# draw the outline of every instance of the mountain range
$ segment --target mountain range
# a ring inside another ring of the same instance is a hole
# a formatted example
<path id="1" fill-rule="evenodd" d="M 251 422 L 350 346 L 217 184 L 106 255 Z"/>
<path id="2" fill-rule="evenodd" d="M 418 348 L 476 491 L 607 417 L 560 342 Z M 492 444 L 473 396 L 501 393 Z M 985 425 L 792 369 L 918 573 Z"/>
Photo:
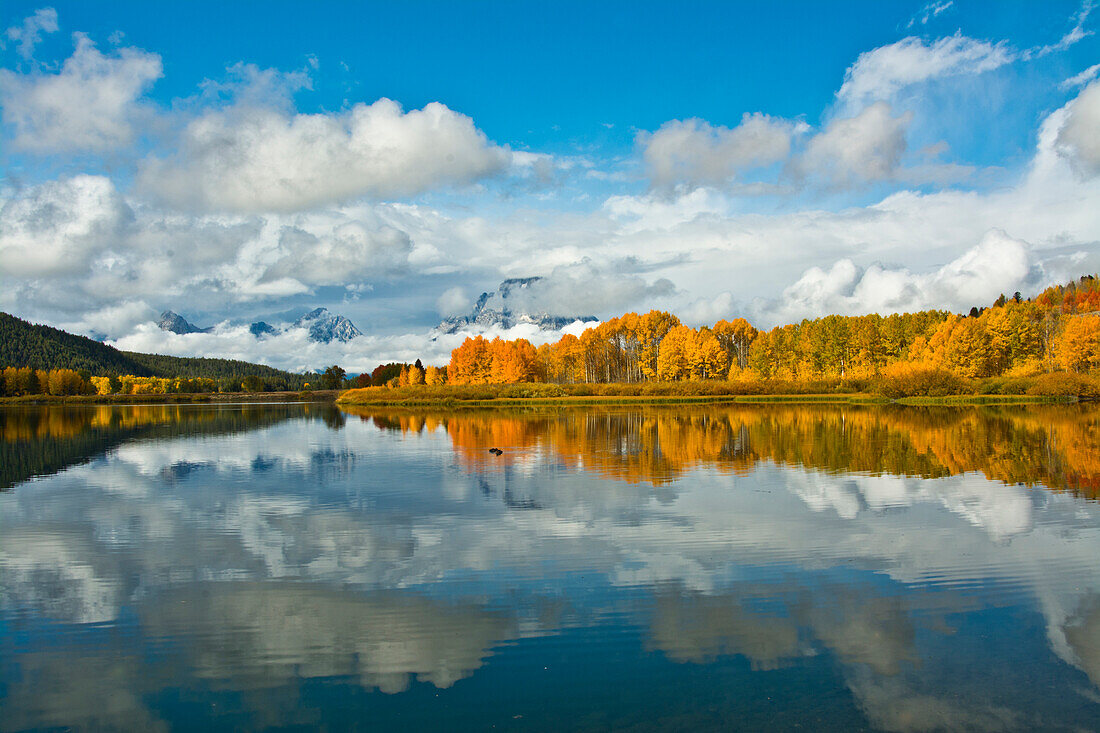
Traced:
<path id="1" fill-rule="evenodd" d="M 169 310 L 161 313 L 157 325 L 163 330 L 178 334 L 201 333 L 208 333 L 212 331 L 212 328 L 201 328 L 191 323 L 175 312 Z"/>
<path id="2" fill-rule="evenodd" d="M 436 334 L 453 334 L 463 331 L 483 331 L 493 327 L 508 329 L 520 324 L 533 324 L 541 330 L 558 330 L 576 321 L 589 322 L 598 320 L 595 316 L 552 314 L 544 310 L 530 310 L 525 303 L 530 288 L 544 278 L 538 277 L 505 279 L 495 292 L 482 292 L 469 314 L 447 318 L 436 327 Z"/>
<path id="3" fill-rule="evenodd" d="M 322 306 L 305 314 L 288 324 L 273 325 L 263 321 L 252 322 L 249 326 L 250 333 L 259 338 L 276 335 L 290 328 L 307 328 L 310 340 L 321 343 L 329 343 L 335 340 L 347 342 L 363 334 L 347 317 L 332 313 Z M 170 310 L 162 312 L 157 324 L 163 330 L 178 334 L 207 333 L 213 331 L 212 327 L 202 328 L 191 323 L 175 312 Z"/>

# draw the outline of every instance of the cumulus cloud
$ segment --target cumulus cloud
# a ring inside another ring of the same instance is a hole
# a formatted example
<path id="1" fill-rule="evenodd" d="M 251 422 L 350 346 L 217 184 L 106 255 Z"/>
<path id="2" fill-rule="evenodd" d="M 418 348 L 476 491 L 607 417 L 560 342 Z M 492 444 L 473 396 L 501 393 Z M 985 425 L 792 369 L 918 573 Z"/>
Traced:
<path id="1" fill-rule="evenodd" d="M 158 312 L 149 305 L 140 301 L 126 301 L 107 306 L 83 315 L 79 320 L 60 324 L 63 329 L 73 333 L 86 334 L 106 335 L 129 333 L 140 324 L 148 323 L 158 317 Z"/>
<path id="2" fill-rule="evenodd" d="M 7 29 L 5 34 L 8 39 L 17 43 L 17 51 L 25 59 L 29 59 L 33 56 L 34 48 L 41 40 L 42 33 L 52 33 L 58 30 L 58 16 L 56 10 L 50 6 L 38 10 L 32 15 L 24 19 L 22 26 L 14 26 Z"/>
<path id="3" fill-rule="evenodd" d="M 436 302 L 437 311 L 444 317 L 448 317 L 461 315 L 469 311 L 472 305 L 472 301 L 466 292 L 462 287 L 453 287 L 442 293 Z"/>
<path id="4" fill-rule="evenodd" d="M 47 311 L 59 307 L 64 322 L 79 321 L 81 314 L 135 299 L 177 309 L 196 303 L 205 311 L 245 301 L 306 293 L 320 287 L 341 286 L 368 278 L 396 276 L 406 271 L 417 250 L 402 225 L 417 223 L 417 217 L 400 210 L 382 211 L 368 207 L 291 216 L 191 215 L 174 213 L 132 203 L 104 176 L 79 175 L 25 188 L 0 201 L 0 281 L 8 309 L 21 300 Z M 420 254 L 421 263 L 431 256 Z"/>
<path id="5" fill-rule="evenodd" d="M 851 314 L 907 312 L 931 308 L 967 309 L 974 305 L 985 305 L 996 299 L 999 294 L 1023 290 L 1035 284 L 1028 244 L 1012 238 L 1000 230 L 989 231 L 980 243 L 956 259 L 931 273 L 915 274 L 904 268 L 889 268 L 877 264 L 862 269 L 849 259 L 838 260 L 829 268 L 813 267 L 806 270 L 800 279 L 785 290 L 780 301 L 757 305 L 758 309 L 789 322 L 830 313 Z"/>
<path id="6" fill-rule="evenodd" d="M 201 100 L 210 106 L 237 107 L 242 109 L 271 108 L 287 111 L 293 110 L 293 95 L 304 89 L 312 89 L 312 80 L 309 72 L 304 69 L 285 71 L 274 68 L 262 68 L 254 64 L 239 62 L 228 67 L 224 79 L 205 79 L 201 84 Z"/>
<path id="7" fill-rule="evenodd" d="M 412 248 L 407 234 L 391 227 L 368 228 L 363 222 L 353 221 L 334 226 L 327 236 L 315 234 L 297 227 L 284 227 L 278 236 L 283 254 L 266 267 L 260 282 L 270 282 L 291 279 L 310 285 L 342 285 L 354 274 L 362 273 L 365 265 L 377 273 L 390 272 L 401 269 L 406 263 Z"/>
<path id="8" fill-rule="evenodd" d="M 469 118 L 437 102 L 407 113 L 393 100 L 381 99 L 370 105 L 360 103 L 341 114 L 292 114 L 276 109 L 246 105 L 205 113 L 186 127 L 176 157 L 146 159 L 139 174 L 139 185 L 166 202 L 185 209 L 240 212 L 297 211 L 363 196 L 386 199 L 412 196 L 441 186 L 466 184 L 501 171 L 509 162 L 509 151 L 490 142 Z"/>
<path id="9" fill-rule="evenodd" d="M 723 291 L 712 298 L 708 297 L 699 298 L 683 307 L 677 309 L 677 314 L 683 322 L 693 325 L 711 325 L 720 320 L 730 318 L 735 311 L 737 306 L 733 294 L 729 291 Z"/>
<path id="10" fill-rule="evenodd" d="M 523 310 L 530 313 L 547 313 L 553 315 L 583 316 L 609 314 L 618 315 L 634 306 L 647 306 L 657 300 L 676 294 L 675 285 L 664 277 L 651 282 L 633 271 L 638 263 L 629 260 L 599 264 L 587 258 L 578 263 L 556 267 L 546 276 L 524 288 L 513 290 L 508 301 L 513 311 Z"/>
<path id="11" fill-rule="evenodd" d="M 743 170 L 768 165 L 786 159 L 789 155 L 792 135 L 805 130 L 807 126 L 759 113 L 751 114 L 746 113 L 737 127 L 714 126 L 701 119 L 675 120 L 664 123 L 656 132 L 639 134 L 637 139 L 650 181 L 654 186 L 663 187 L 683 183 L 693 186 L 726 184 Z"/>
<path id="12" fill-rule="evenodd" d="M 886 102 L 875 102 L 853 117 L 833 119 L 823 131 L 812 138 L 797 165 L 800 171 L 835 186 L 855 185 L 860 183 L 889 180 L 897 174 L 902 157 L 907 147 L 906 134 L 913 115 L 909 111 L 895 117 L 891 105 Z"/>
<path id="13" fill-rule="evenodd" d="M 846 72 L 844 81 L 836 96 L 840 108 L 850 113 L 877 101 L 889 101 L 907 87 L 937 78 L 979 74 L 996 69 L 1012 61 L 1015 56 L 1004 43 L 993 44 L 956 34 L 928 44 L 918 37 L 908 37 L 897 42 L 862 53 Z"/>
<path id="14" fill-rule="evenodd" d="M 671 198 L 650 194 L 638 196 L 617 195 L 609 197 L 603 204 L 603 211 L 627 232 L 667 230 L 700 217 L 725 215 L 730 210 L 729 201 L 714 189 L 699 187 Z"/>
<path id="15" fill-rule="evenodd" d="M 109 179 L 101 176 L 79 175 L 42 184 L 6 201 L 0 209 L 0 268 L 8 275 L 33 278 L 77 273 L 86 270 L 92 255 L 115 242 L 133 219 L 132 212 Z"/>
<path id="16" fill-rule="evenodd" d="M 162 76 L 162 64 L 159 55 L 134 48 L 122 48 L 109 55 L 102 54 L 85 34 L 78 33 L 74 35 L 76 49 L 57 73 L 34 73 L 23 75 L 0 68 L 0 103 L 4 125 L 14 130 L 13 144 L 16 148 L 42 154 L 82 152 L 104 152 L 127 146 L 135 139 L 134 119 L 140 112 L 140 98 L 151 85 Z"/>
<path id="17" fill-rule="evenodd" d="M 1057 136 L 1058 152 L 1071 162 L 1080 174 L 1090 177 L 1100 174 L 1100 109 L 1100 80 L 1089 83 L 1076 99 L 1067 106 L 1065 120 Z"/>

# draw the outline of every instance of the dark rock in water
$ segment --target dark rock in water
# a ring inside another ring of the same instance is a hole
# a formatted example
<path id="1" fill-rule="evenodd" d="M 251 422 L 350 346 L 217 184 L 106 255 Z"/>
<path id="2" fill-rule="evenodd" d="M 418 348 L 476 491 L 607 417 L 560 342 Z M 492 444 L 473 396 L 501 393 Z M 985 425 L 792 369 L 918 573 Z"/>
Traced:
<path id="1" fill-rule="evenodd" d="M 181 316 L 172 311 L 168 310 L 161 313 L 157 325 L 163 330 L 178 334 L 201 333 L 208 333 L 212 331 L 212 328 L 200 328 L 189 322 Z"/>
<path id="2" fill-rule="evenodd" d="M 489 451 L 491 453 L 498 456 L 503 454 L 503 450 L 496 448 L 490 448 Z"/>

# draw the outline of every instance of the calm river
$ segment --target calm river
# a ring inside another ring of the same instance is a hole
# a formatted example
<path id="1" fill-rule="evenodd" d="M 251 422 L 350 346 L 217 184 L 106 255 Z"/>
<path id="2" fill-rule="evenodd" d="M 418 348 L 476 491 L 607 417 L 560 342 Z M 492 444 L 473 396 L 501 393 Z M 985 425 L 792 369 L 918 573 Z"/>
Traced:
<path id="1" fill-rule="evenodd" d="M 1098 729 L 1100 718 L 1100 410 L 1075 406 L 943 409 L 779 405 L 438 411 L 380 409 L 351 413 L 312 405 L 0 407 L 0 729 L 123 728 L 132 730 L 297 728 L 435 730 L 712 730 L 716 729 L 965 730 Z"/>

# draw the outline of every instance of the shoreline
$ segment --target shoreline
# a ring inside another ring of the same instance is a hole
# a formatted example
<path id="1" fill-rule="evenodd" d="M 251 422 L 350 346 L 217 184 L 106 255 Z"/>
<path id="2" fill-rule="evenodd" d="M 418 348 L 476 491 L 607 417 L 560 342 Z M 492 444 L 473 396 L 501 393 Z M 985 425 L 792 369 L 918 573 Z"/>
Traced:
<path id="1" fill-rule="evenodd" d="M 78 405 L 83 404 L 104 405 L 219 404 L 233 403 L 334 402 L 341 390 L 318 390 L 310 392 L 289 391 L 283 392 L 159 394 L 63 395 L 26 395 L 14 397 L 0 397 L 0 405 Z"/>
<path id="2" fill-rule="evenodd" d="M 442 408 L 540 406 L 604 406 L 703 404 L 836 404 L 858 405 L 959 406 L 1050 404 L 1068 404 L 1094 401 L 1073 396 L 968 394 L 944 396 L 916 396 L 893 399 L 870 393 L 811 393 L 676 395 L 585 395 L 464 397 L 451 395 L 410 395 L 406 393 L 345 397 L 347 391 L 321 390 L 310 392 L 288 392 L 110 395 L 29 395 L 14 397 L 0 397 L 0 406 L 75 405 L 149 405 L 329 402 L 341 407 L 438 407 Z"/>
<path id="3" fill-rule="evenodd" d="M 1083 401 L 1075 397 L 1024 395 L 958 395 L 938 397 L 906 397 L 893 400 L 877 394 L 851 394 L 697 395 L 675 396 L 647 395 L 608 395 L 541 397 L 503 397 L 484 399 L 464 399 L 449 397 L 398 397 L 369 399 L 336 399 L 337 407 L 431 407 L 460 408 L 465 407 L 568 406 L 713 404 L 836 404 L 859 405 L 944 406 L 963 406 L 1049 404 L 1071 404 Z"/>

